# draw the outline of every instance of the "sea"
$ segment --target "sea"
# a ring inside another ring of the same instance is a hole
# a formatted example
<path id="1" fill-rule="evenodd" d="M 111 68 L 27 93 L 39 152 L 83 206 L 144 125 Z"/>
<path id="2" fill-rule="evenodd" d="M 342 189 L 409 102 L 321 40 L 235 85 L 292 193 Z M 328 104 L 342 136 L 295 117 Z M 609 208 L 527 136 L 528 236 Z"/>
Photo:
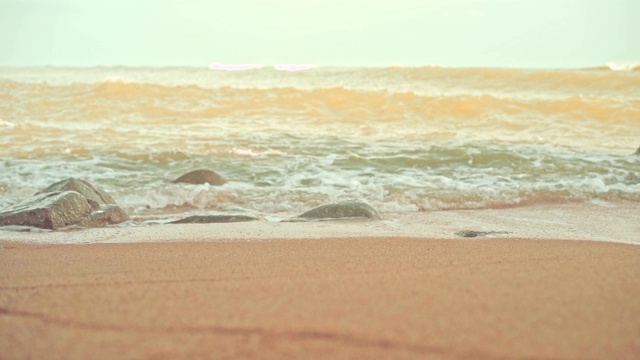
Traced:
<path id="1" fill-rule="evenodd" d="M 367 202 L 383 214 L 468 209 L 490 209 L 562 202 L 640 202 L 640 72 L 637 67 L 604 66 L 586 69 L 518 69 L 419 67 L 362 67 L 252 66 L 232 67 L 92 67 L 86 68 L 40 67 L 34 68 L 0 67 L 0 210 L 24 200 L 53 183 L 69 177 L 81 178 L 108 192 L 132 217 L 126 226 L 196 214 L 243 213 L 275 222 L 325 203 L 354 199 Z M 178 176 L 195 169 L 211 169 L 228 180 L 223 186 L 172 183 Z"/>

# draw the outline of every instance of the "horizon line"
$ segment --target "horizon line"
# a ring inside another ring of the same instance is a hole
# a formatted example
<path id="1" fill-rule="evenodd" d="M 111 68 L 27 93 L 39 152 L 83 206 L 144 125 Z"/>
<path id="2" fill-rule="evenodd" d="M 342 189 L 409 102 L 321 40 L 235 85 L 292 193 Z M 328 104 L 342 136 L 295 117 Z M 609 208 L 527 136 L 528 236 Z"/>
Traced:
<path id="1" fill-rule="evenodd" d="M 507 70 L 600 70 L 623 71 L 636 71 L 640 70 L 640 61 L 636 62 L 607 62 L 603 64 L 584 66 L 556 66 L 552 67 L 522 66 L 486 66 L 480 65 L 458 66 L 453 66 L 433 64 L 415 65 L 410 65 L 399 63 L 384 65 L 330 65 L 310 64 L 288 63 L 264 64 L 252 63 L 254 64 L 224 64 L 212 63 L 200 66 L 196 65 L 127 65 L 122 64 L 112 65 L 31 65 L 0 64 L 0 68 L 66 68 L 70 69 L 111 68 L 184 68 L 204 69 L 217 71 L 241 71 L 264 70 L 292 71 L 322 69 L 330 68 L 373 69 L 396 68 L 431 68 L 454 69 L 484 69 Z M 231 70 L 224 68 L 213 68 L 212 65 L 218 65 L 231 67 Z M 293 69 L 286 68 L 291 66 Z"/>

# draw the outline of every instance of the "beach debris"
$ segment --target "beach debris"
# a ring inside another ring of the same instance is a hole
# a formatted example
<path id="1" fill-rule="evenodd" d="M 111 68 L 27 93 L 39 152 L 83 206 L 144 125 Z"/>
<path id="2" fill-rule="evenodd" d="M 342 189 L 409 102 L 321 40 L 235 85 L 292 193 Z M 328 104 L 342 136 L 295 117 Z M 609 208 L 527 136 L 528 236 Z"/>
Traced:
<path id="1" fill-rule="evenodd" d="M 45 189 L 37 193 L 36 195 L 46 193 L 68 191 L 74 191 L 79 193 L 85 197 L 94 210 L 99 208 L 101 205 L 116 204 L 115 200 L 108 194 L 85 181 L 71 177 L 53 184 L 49 186 Z"/>
<path id="2" fill-rule="evenodd" d="M 92 208 L 85 197 L 76 191 L 64 191 L 62 192 L 50 192 L 37 195 L 32 198 L 16 204 L 0 213 L 0 226 L 14 225 L 25 226 L 30 226 L 39 228 L 55 230 L 62 227 L 75 224 L 87 217 L 91 213 Z"/>
<path id="3" fill-rule="evenodd" d="M 121 223 L 130 219 L 127 214 L 122 208 L 117 205 L 113 204 L 108 205 L 102 205 L 97 209 L 92 212 L 89 216 L 78 223 L 77 225 L 84 227 L 100 227 L 108 225 L 117 224 Z"/>
<path id="4" fill-rule="evenodd" d="M 254 221 L 259 219 L 254 217 L 242 215 L 194 215 L 178 220 L 170 222 L 170 224 L 181 224 L 204 223 L 224 223 L 239 222 Z"/>
<path id="5" fill-rule="evenodd" d="M 180 183 L 201 184 L 209 183 L 211 185 L 222 185 L 226 182 L 224 178 L 218 174 L 213 171 L 204 169 L 200 169 L 189 172 L 181 176 L 172 182 L 176 183 Z"/>
<path id="6" fill-rule="evenodd" d="M 368 204 L 357 200 L 348 200 L 341 202 L 326 204 L 316 207 L 294 218 L 289 221 L 326 220 L 349 219 L 364 218 L 376 220 L 382 220 L 378 212 Z"/>
<path id="7" fill-rule="evenodd" d="M 455 235 L 462 237 L 469 238 L 485 236 L 490 235 L 506 234 L 510 234 L 510 232 L 504 231 L 487 231 L 465 230 L 460 230 L 462 231 L 455 232 Z"/>

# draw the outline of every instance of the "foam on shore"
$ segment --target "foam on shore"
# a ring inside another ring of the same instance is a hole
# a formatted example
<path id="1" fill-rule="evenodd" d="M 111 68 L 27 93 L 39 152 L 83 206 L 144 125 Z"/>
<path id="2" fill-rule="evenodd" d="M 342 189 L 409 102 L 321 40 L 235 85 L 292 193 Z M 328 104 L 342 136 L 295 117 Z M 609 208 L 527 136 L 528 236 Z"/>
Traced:
<path id="1" fill-rule="evenodd" d="M 406 213 L 384 213 L 382 221 L 349 220 L 345 221 L 281 222 L 261 221 L 219 224 L 170 224 L 133 227 L 113 227 L 68 231 L 46 232 L 28 232 L 0 231 L 0 241 L 58 244 L 175 242 L 292 239 L 345 238 L 356 237 L 393 237 L 447 239 L 461 239 L 454 232 L 465 230 L 500 232 L 485 238 L 512 238 L 586 240 L 640 244 L 640 223 L 638 219 L 640 204 L 632 202 L 621 202 L 611 203 L 598 201 L 589 203 L 569 203 L 539 204 L 523 207 L 496 209 L 418 212 Z"/>

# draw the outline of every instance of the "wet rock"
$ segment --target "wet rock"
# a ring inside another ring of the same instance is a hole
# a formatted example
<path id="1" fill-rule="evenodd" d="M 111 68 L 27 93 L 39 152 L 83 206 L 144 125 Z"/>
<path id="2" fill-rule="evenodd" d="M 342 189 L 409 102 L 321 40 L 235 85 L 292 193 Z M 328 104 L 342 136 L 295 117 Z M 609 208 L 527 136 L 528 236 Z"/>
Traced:
<path id="1" fill-rule="evenodd" d="M 469 238 L 485 236 L 490 235 L 506 234 L 510 234 L 510 232 L 502 231 L 483 231 L 467 230 L 463 230 L 455 233 L 455 235 L 462 237 Z"/>
<path id="2" fill-rule="evenodd" d="M 462 237 L 469 238 L 483 236 L 487 235 L 487 233 L 486 232 L 470 230 L 464 230 L 456 232 L 455 231 L 455 235 Z"/>
<path id="3" fill-rule="evenodd" d="M 47 229 L 55 230 L 62 227 L 75 224 L 86 218 L 90 214 L 92 209 L 86 198 L 78 192 L 72 191 L 66 191 L 62 192 L 52 192 L 40 194 L 30 199 L 17 204 L 0 212 L 0 226 L 14 225 L 23 226 L 29 226 Z"/>
<path id="4" fill-rule="evenodd" d="M 181 224 L 204 223 L 222 223 L 239 222 L 254 221 L 259 219 L 253 217 L 241 215 L 196 215 L 174 221 L 170 222 L 170 224 Z"/>
<path id="5" fill-rule="evenodd" d="M 86 181 L 77 179 L 72 177 L 55 183 L 36 194 L 67 191 L 74 191 L 79 193 L 85 197 L 92 207 L 94 209 L 98 209 L 100 205 L 115 204 L 115 202 L 113 198 L 105 192 L 96 188 Z"/>
<path id="6" fill-rule="evenodd" d="M 369 205 L 363 202 L 352 200 L 322 205 L 312 209 L 291 220 L 320 220 L 341 219 L 364 218 L 377 220 L 381 220 L 379 213 Z"/>
<path id="7" fill-rule="evenodd" d="M 87 218 L 78 223 L 79 226 L 88 227 L 100 227 L 108 225 L 117 224 L 121 223 L 128 220 L 129 218 L 125 211 L 117 205 L 109 204 L 111 205 L 101 205 L 98 209 L 93 211 Z"/>
<path id="8" fill-rule="evenodd" d="M 181 176 L 172 182 L 176 183 L 180 183 L 201 184 L 208 183 L 211 185 L 222 185 L 226 182 L 225 179 L 218 174 L 210 170 L 203 169 L 199 170 L 192 171 Z"/>

